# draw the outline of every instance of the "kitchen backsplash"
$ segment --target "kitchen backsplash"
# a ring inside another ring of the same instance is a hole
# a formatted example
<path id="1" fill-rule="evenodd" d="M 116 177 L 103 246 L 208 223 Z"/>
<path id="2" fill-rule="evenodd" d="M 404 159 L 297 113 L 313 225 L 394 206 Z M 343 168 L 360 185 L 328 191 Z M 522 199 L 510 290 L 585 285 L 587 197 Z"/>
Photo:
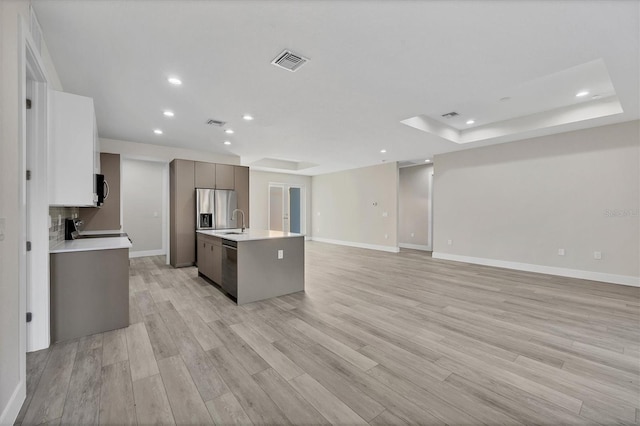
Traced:
<path id="1" fill-rule="evenodd" d="M 51 226 L 49 229 L 49 246 L 50 248 L 62 241 L 64 241 L 65 225 L 64 219 L 77 217 L 79 212 L 78 207 L 57 207 L 49 206 L 49 214 L 51 218 Z"/>

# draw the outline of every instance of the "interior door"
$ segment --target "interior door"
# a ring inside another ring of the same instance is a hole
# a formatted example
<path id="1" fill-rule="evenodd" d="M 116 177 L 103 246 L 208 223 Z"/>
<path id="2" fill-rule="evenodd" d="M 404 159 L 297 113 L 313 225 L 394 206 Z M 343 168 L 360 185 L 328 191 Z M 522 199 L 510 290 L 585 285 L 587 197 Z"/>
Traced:
<path id="1" fill-rule="evenodd" d="M 269 184 L 269 230 L 282 231 L 287 230 L 285 220 L 285 187 L 281 184 Z"/>

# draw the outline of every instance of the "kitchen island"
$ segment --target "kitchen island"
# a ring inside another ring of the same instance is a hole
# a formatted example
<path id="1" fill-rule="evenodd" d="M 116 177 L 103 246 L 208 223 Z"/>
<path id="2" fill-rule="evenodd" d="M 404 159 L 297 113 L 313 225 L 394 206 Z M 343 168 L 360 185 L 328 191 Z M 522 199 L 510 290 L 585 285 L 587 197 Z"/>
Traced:
<path id="1" fill-rule="evenodd" d="M 239 230 L 197 230 L 197 261 L 199 274 L 206 277 L 235 299 L 239 305 L 301 291 L 304 291 L 304 236 L 300 234 L 276 231 L 246 229 L 243 233 Z"/>

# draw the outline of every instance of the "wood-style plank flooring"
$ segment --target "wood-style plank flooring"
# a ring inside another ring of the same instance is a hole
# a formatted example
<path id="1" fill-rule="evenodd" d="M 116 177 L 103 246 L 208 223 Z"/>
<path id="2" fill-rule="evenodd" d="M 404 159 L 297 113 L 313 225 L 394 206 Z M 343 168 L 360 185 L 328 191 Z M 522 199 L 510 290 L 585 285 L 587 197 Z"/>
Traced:
<path id="1" fill-rule="evenodd" d="M 640 424 L 640 289 L 615 285 L 436 260 L 427 253 L 408 250 L 395 254 L 309 242 L 306 246 L 306 292 L 239 307 L 197 275 L 196 268 L 172 269 L 159 257 L 132 259 L 130 278 L 130 327 L 59 344 L 46 350 L 28 354 L 28 395 L 17 423 L 28 424 L 368 424 L 514 425 L 523 424 Z"/>

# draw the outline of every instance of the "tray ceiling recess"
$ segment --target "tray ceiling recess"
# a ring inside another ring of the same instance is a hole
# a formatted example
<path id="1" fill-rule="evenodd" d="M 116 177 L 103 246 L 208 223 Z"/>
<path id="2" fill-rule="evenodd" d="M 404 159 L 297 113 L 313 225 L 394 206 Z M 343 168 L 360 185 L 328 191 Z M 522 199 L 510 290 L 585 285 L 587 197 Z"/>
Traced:
<path id="1" fill-rule="evenodd" d="M 509 90 L 503 90 L 483 99 L 473 99 L 453 105 L 446 105 L 443 111 L 421 114 L 402 120 L 401 123 L 459 144 L 495 139 L 523 133 L 622 113 L 623 110 L 603 60 L 599 59 L 525 82 Z"/>
<path id="2" fill-rule="evenodd" d="M 301 68 L 303 65 L 309 61 L 309 59 L 302 56 L 289 50 L 285 50 L 282 52 L 271 61 L 271 64 L 289 71 L 294 72 Z"/>

